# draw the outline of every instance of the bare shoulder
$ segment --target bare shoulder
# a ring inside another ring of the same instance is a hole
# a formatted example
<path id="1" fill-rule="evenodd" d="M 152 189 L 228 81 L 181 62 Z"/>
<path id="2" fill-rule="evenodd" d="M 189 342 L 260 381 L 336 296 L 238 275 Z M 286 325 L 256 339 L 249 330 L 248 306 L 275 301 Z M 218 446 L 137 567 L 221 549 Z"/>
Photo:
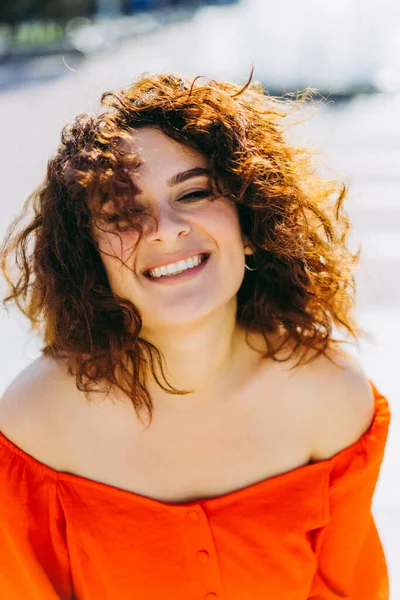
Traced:
<path id="1" fill-rule="evenodd" d="M 357 360 L 342 351 L 329 350 L 328 356 L 321 356 L 304 367 L 300 367 L 296 378 L 302 397 L 307 396 L 306 406 L 308 406 L 313 436 L 313 460 L 323 460 L 329 458 L 358 440 L 368 429 L 373 419 L 375 406 L 373 391 L 368 378 Z"/>
<path id="2" fill-rule="evenodd" d="M 7 388 L 0 400 L 0 431 L 15 444 L 30 454 L 45 462 L 47 457 L 51 455 L 55 468 L 59 468 L 58 461 L 63 454 L 62 433 L 66 424 L 70 418 L 73 401 L 77 401 L 78 397 L 81 393 L 76 387 L 74 380 L 68 373 L 65 365 L 50 358 L 40 357 L 19 373 Z"/>

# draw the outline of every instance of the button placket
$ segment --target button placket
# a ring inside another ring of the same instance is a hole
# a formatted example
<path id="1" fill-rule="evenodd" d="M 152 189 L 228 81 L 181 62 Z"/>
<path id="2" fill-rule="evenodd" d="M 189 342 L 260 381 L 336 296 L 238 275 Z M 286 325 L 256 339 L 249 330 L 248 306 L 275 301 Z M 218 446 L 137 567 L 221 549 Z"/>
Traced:
<path id="1" fill-rule="evenodd" d="M 201 550 L 197 552 L 197 555 L 200 562 L 204 564 L 208 563 L 209 559 L 209 553 L 205 550 Z"/>
<path id="2" fill-rule="evenodd" d="M 193 510 L 189 510 L 187 514 L 188 518 L 194 521 L 199 521 L 200 519 L 200 517 L 197 511 Z"/>
<path id="3" fill-rule="evenodd" d="M 182 529 L 190 569 L 194 577 L 197 581 L 198 589 L 201 594 L 200 598 L 204 600 L 223 600 L 224 598 L 220 571 L 216 552 L 207 516 L 201 506 L 197 505 L 186 510 Z"/>

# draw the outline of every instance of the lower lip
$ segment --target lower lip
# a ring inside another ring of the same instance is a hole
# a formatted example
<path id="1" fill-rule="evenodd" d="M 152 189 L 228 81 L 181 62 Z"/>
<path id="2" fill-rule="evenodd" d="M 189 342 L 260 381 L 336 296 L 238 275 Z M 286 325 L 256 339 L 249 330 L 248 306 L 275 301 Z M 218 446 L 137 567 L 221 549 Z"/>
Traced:
<path id="1" fill-rule="evenodd" d="M 162 285 L 172 285 L 186 281 L 192 279 L 202 272 L 209 261 L 210 256 L 199 265 L 190 269 L 184 271 L 176 275 L 162 276 L 157 278 L 145 277 L 150 282 Z"/>

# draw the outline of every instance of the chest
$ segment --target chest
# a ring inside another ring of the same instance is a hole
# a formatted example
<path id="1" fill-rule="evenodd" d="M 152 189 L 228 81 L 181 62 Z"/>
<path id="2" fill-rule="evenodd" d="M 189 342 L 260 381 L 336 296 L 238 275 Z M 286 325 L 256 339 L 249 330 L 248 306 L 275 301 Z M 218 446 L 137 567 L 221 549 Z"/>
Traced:
<path id="1" fill-rule="evenodd" d="M 180 414 L 155 415 L 152 425 L 147 429 L 139 424 L 133 409 L 105 404 L 87 408 L 75 422 L 74 433 L 72 472 L 91 479 L 161 501 L 177 503 L 219 496 L 307 464 L 310 460 L 311 453 L 306 414 L 288 397 L 268 397 L 265 393 L 241 398 L 237 401 L 216 403 L 209 411 Z"/>

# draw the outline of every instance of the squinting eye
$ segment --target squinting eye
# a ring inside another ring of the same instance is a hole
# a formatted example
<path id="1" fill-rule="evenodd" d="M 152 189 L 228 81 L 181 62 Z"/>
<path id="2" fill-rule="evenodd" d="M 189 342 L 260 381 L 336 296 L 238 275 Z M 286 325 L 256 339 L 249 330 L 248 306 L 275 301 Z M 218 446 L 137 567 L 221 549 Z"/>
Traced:
<path id="1" fill-rule="evenodd" d="M 117 223 L 119 220 L 119 216 L 117 215 L 113 215 L 105 217 L 104 216 L 104 221 L 107 223 L 112 223 L 110 224 Z"/>
<path id="2" fill-rule="evenodd" d="M 103 219 L 104 223 L 108 225 L 114 229 L 114 228 L 121 232 L 125 232 L 131 229 L 131 225 L 128 221 L 123 219 L 117 214 L 107 216 L 103 217 Z"/>
<path id="3" fill-rule="evenodd" d="M 211 190 L 197 190 L 199 191 L 192 192 L 184 196 L 177 201 L 182 201 L 188 199 L 198 199 L 205 198 L 211 196 Z"/>

